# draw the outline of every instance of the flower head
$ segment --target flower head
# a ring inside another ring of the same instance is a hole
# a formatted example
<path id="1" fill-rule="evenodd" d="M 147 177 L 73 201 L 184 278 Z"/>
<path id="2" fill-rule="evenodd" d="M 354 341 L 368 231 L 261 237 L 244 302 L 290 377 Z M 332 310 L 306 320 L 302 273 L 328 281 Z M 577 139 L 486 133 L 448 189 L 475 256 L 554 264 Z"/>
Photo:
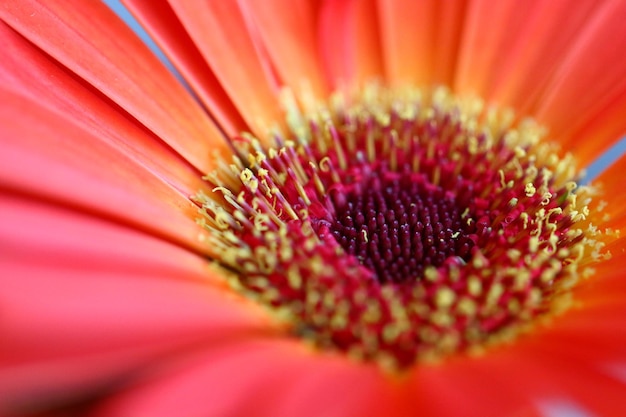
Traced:
<path id="1" fill-rule="evenodd" d="M 602 254 L 603 238 L 598 230 L 589 227 L 589 192 L 575 187 L 572 161 L 559 157 L 541 137 L 539 127 L 526 120 L 515 126 L 512 115 L 486 110 L 475 100 L 460 102 L 441 89 L 423 96 L 416 91 L 399 93 L 369 88 L 353 103 L 336 102 L 333 109 L 322 108 L 307 118 L 293 109 L 289 136 L 274 134 L 275 148 L 263 149 L 257 138 L 240 139 L 242 159 L 207 176 L 221 196 L 199 196 L 207 220 L 202 223 L 210 232 L 209 241 L 217 261 L 234 272 L 234 286 L 285 314 L 295 336 L 314 340 L 320 347 L 337 347 L 357 359 L 376 359 L 388 367 L 408 367 L 421 359 L 478 347 L 498 339 L 510 340 L 513 333 L 544 315 L 562 310 L 573 285 Z"/>
<path id="2" fill-rule="evenodd" d="M 393 1 L 219 1 L 125 2 L 185 79 L 187 89 L 99 2 L 5 1 L 0 10 L 3 43 L 1 129 L 0 312 L 0 414 L 68 413 L 106 416 L 165 415 L 477 415 L 540 415 L 560 400 L 598 415 L 623 414 L 624 313 L 624 200 L 621 191 L 624 157 L 589 186 L 580 184 L 582 169 L 626 130 L 626 64 L 619 54 L 626 43 L 625 2 L 573 2 Z"/>

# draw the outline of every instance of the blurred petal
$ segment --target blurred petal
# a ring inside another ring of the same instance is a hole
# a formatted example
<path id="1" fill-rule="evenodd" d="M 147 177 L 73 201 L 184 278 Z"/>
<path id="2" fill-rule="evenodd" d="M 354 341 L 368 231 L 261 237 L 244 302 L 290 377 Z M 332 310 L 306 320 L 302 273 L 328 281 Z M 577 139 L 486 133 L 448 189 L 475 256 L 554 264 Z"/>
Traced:
<path id="1" fill-rule="evenodd" d="M 560 138 L 565 149 L 577 155 L 577 159 L 582 166 L 586 166 L 596 160 L 604 152 L 626 134 L 626 88 L 617 92 L 617 94 L 604 102 L 605 107 L 594 110 L 591 115 L 585 115 L 583 124 L 578 124 L 566 134 Z M 585 141 L 578 138 L 587 138 Z"/>
<path id="2" fill-rule="evenodd" d="M 73 1 L 70 8 L 67 2 L 55 0 L 49 1 L 26 0 L 22 1 L 8 1 L 0 10 L 0 17 L 14 29 L 105 95 L 144 125 L 204 173 L 209 170 L 209 156 L 211 149 L 227 146 L 222 136 L 208 117 L 175 78 L 121 20 L 103 3 L 92 1 Z"/>
<path id="3" fill-rule="evenodd" d="M 3 250 L 0 256 L 0 287 L 0 331 L 3 341 L 0 347 L 0 413 L 8 407 L 70 394 L 80 395 L 90 389 L 147 363 L 160 355 L 199 343 L 216 343 L 247 334 L 271 331 L 267 316 L 256 306 L 235 296 L 223 287 L 203 259 L 172 245 L 149 236 L 71 211 L 26 198 L 2 194 L 0 202 L 0 242 Z"/>
<path id="4" fill-rule="evenodd" d="M 453 417 L 461 414 L 468 417 L 505 416 L 518 416 L 531 417 L 540 415 L 532 401 L 532 397 L 522 390 L 518 390 L 513 381 L 503 383 L 494 378 L 492 366 L 487 362 L 465 357 L 451 359 L 438 364 L 416 367 L 412 372 L 410 381 L 412 388 L 415 407 L 415 415 L 420 414 L 444 417 Z"/>
<path id="5" fill-rule="evenodd" d="M 466 1 L 462 0 L 440 1 L 378 0 L 383 54 L 385 62 L 385 71 L 388 82 L 392 85 L 401 86 L 413 85 L 418 86 L 427 86 L 431 84 L 441 84 L 452 85 L 454 72 L 458 59 L 459 48 L 466 10 Z"/>
<path id="6" fill-rule="evenodd" d="M 101 416 L 119 417 L 143 415 L 158 416 L 184 415 L 188 417 L 218 415 L 248 415 L 274 417 L 285 417 L 297 415 L 301 417 L 326 416 L 330 417 L 394 415 L 393 404 L 389 403 L 392 385 L 376 367 L 351 363 L 341 357 L 310 351 L 298 341 L 288 340 L 260 340 L 251 340 L 207 350 L 203 353 L 162 368 L 159 376 L 150 379 L 110 400 L 96 415 Z M 335 388 L 329 390 L 329 383 Z"/>
<path id="7" fill-rule="evenodd" d="M 485 357 L 483 362 L 488 363 L 492 373 L 492 377 L 504 384 L 513 384 L 516 390 L 522 392 L 538 401 L 560 398 L 568 399 L 593 415 L 602 416 L 622 416 L 626 410 L 626 404 L 623 399 L 626 386 L 620 382 L 604 374 L 603 369 L 598 365 L 594 366 L 566 356 L 562 358 L 558 351 L 552 351 L 537 338 L 537 343 L 523 343 L 508 350 L 505 349 L 501 352 L 490 352 L 489 357 Z"/>
<path id="8" fill-rule="evenodd" d="M 325 69 L 334 89 L 360 86 L 367 82 L 379 79 L 384 76 L 380 39 L 378 35 L 378 13 L 375 0 L 329 0 L 322 4 L 320 20 L 320 42 Z"/>
<path id="9" fill-rule="evenodd" d="M 540 0 L 522 3 L 507 0 L 496 3 L 482 0 L 470 2 L 467 12 L 466 21 L 463 29 L 454 86 L 457 90 L 477 94 L 501 104 L 511 105 L 524 114 L 531 110 L 531 106 L 545 87 L 549 79 L 579 33 L 596 2 L 583 0 L 576 3 L 576 8 L 567 0 L 560 1 Z"/>
<path id="10" fill-rule="evenodd" d="M 624 193 L 624 172 L 626 172 L 626 156 L 623 156 L 599 175 L 593 182 L 592 185 L 600 189 L 601 194 L 596 205 L 601 204 L 603 205 L 601 212 L 607 216 L 607 220 L 602 223 L 602 226 L 622 229 L 626 224 L 626 193 Z"/>
<path id="11" fill-rule="evenodd" d="M 618 59 L 626 43 L 626 29 L 622 23 L 626 17 L 626 4 L 622 2 L 599 3 L 591 0 L 576 2 L 548 0 L 524 3 L 505 1 L 496 3 L 481 0 L 471 3 L 465 24 L 454 86 L 457 91 L 475 94 L 499 105 L 511 105 L 518 114 L 534 116 L 549 129 L 550 137 L 576 156 L 581 168 L 589 163 L 626 131 L 624 115 L 626 111 L 626 60 Z"/>
<path id="12" fill-rule="evenodd" d="M 530 112 L 563 58 L 579 35 L 598 3 L 592 0 L 584 0 L 576 2 L 575 6 L 568 0 L 538 0 L 522 4 L 511 2 L 500 2 L 494 10 L 494 4 L 486 1 L 477 1 L 472 4 L 472 16 L 464 34 L 464 46 L 466 53 L 463 60 L 465 67 L 459 69 L 459 77 L 458 88 L 464 88 L 463 84 L 468 83 L 470 87 L 501 104 L 513 105 L 521 114 Z"/>
<path id="13" fill-rule="evenodd" d="M 584 137 L 571 137 L 571 132 L 580 127 L 585 125 L 618 96 L 622 96 L 621 105 L 623 109 L 626 105 L 624 98 L 626 88 L 626 59 L 615 59 L 621 57 L 626 41 L 626 27 L 623 23 L 626 19 L 626 2 L 607 2 L 600 4 L 576 39 L 569 47 L 533 112 L 537 115 L 539 121 L 545 123 L 565 146 L 572 147 Z M 621 134 L 626 133 L 626 121 L 623 121 Z M 617 138 L 603 138 L 612 142 Z M 604 143 L 606 148 L 610 143 Z"/>

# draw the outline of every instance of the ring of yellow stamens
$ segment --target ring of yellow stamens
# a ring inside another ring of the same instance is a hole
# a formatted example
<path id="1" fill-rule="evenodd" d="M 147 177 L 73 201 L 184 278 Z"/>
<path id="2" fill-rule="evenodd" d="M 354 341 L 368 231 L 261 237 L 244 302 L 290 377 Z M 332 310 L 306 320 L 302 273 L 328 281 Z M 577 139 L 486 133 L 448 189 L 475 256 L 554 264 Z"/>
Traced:
<path id="1" fill-rule="evenodd" d="M 542 131 L 531 121 L 516 121 L 511 113 L 483 108 L 477 100 L 460 100 L 441 89 L 428 92 L 409 91 L 401 95 L 389 90 L 371 88 L 350 99 L 340 95 L 318 111 L 302 114 L 290 107 L 288 120 L 295 121 L 287 134 L 274 134 L 271 148 L 248 136 L 239 141 L 244 160 L 235 157 L 230 167 L 223 166 L 206 177 L 215 185 L 213 196 L 200 195 L 202 223 L 209 231 L 217 262 L 235 272 L 236 288 L 287 316 L 294 334 L 314 341 L 318 346 L 341 349 L 353 356 L 399 367 L 458 351 L 479 348 L 518 333 L 539 318 L 565 308 L 568 292 L 587 266 L 602 256 L 600 233 L 591 226 L 588 189 L 576 186 L 574 166 L 570 157 L 559 157 L 551 144 L 541 141 Z M 450 211 L 437 203 L 444 196 L 458 209 L 458 218 Z M 360 216 L 359 210 L 345 208 L 358 202 L 375 217 Z M 420 252 L 420 266 L 405 255 Z M 388 268 L 401 271 L 387 277 L 383 276 Z M 402 271 L 415 271 L 412 276 L 403 277 Z M 364 217 L 353 221 L 338 217 Z M 386 201 L 396 209 L 384 208 Z"/>

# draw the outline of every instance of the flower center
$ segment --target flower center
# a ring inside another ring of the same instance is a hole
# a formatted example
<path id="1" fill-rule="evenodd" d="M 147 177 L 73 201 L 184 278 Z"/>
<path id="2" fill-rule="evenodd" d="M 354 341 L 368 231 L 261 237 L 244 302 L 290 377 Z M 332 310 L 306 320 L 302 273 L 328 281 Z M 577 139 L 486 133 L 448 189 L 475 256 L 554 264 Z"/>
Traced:
<path id="1" fill-rule="evenodd" d="M 289 131 L 264 140 L 270 147 L 247 135 L 238 140 L 240 156 L 229 166 L 224 165 L 206 177 L 215 186 L 213 195 L 201 195 L 203 226 L 211 231 L 211 243 L 217 262 L 233 272 L 233 287 L 286 316 L 293 336 L 312 340 L 319 348 L 338 349 L 363 360 L 373 360 L 396 369 L 430 358 L 473 349 L 513 337 L 541 317 L 564 309 L 570 289 L 585 271 L 584 267 L 600 256 L 597 233 L 588 219 L 588 191 L 571 181 L 575 176 L 571 157 L 560 158 L 551 144 L 541 141 L 541 129 L 530 121 L 517 122 L 510 113 L 482 108 L 478 100 L 461 100 L 440 89 L 430 92 L 411 91 L 400 94 L 371 87 L 357 97 L 340 96 L 319 110 L 301 113 L 294 104 L 288 108 Z"/>
<path id="2" fill-rule="evenodd" d="M 349 183 L 345 180 L 331 191 L 329 205 L 335 208 L 332 221 L 312 219 L 314 229 L 321 239 L 330 234 L 349 255 L 355 256 L 361 264 L 373 272 L 380 283 L 398 283 L 411 282 L 422 277 L 427 266 L 439 267 L 448 259 L 457 260 L 464 263 L 469 260 L 476 236 L 474 223 L 468 224 L 462 214 L 465 207 L 457 202 L 454 194 L 430 183 L 423 175 L 411 172 L 401 173 L 394 172 L 383 164 L 377 163 L 372 166 L 367 164 L 353 173 Z"/>

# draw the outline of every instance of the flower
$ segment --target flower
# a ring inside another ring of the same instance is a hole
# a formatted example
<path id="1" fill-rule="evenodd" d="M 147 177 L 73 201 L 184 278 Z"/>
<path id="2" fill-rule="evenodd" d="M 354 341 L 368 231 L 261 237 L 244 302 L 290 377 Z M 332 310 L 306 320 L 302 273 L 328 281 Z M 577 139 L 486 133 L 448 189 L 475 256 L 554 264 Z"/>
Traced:
<path id="1" fill-rule="evenodd" d="M 624 320 L 624 238 L 623 157 L 600 176 L 594 189 L 576 189 L 569 180 L 625 132 L 626 61 L 620 57 L 626 40 L 626 2 L 528 2 L 296 1 L 290 0 L 150 3 L 130 0 L 126 3 L 174 63 L 190 89 L 183 87 L 112 12 L 101 3 L 21 0 L 1 3 L 2 63 L 0 252 L 0 410 L 2 414 L 72 413 L 98 416 L 245 415 L 437 415 L 541 415 L 553 401 L 565 401 L 596 415 L 623 415 Z M 376 243 L 376 250 L 431 249 L 435 238 L 443 240 L 442 251 L 420 257 L 429 261 L 408 267 L 413 281 L 402 272 L 387 273 L 397 263 L 368 257 L 359 248 L 372 243 L 380 212 L 397 243 Z M 498 322 L 477 335 L 446 330 L 477 308 L 485 308 L 491 296 L 498 306 L 489 320 Z M 375 319 L 388 310 L 411 318 L 415 307 L 442 332 L 397 341 L 426 322 Z M 399 227 L 418 205 L 434 229 L 422 227 L 419 241 L 404 241 Z M 333 315 L 305 315 L 301 298 L 324 297 Z M 504 269 L 513 268 L 525 291 L 502 285 Z M 400 204 L 368 215 L 374 201 L 397 202 L 382 193 L 388 187 Z M 402 288 L 430 293 L 405 302 Z M 306 278 L 317 290 L 292 295 Z M 503 256 L 496 249 L 511 241 L 499 237 L 519 237 Z M 362 312 L 374 299 L 382 308 L 378 313 Z M 496 295 L 481 297 L 481 287 L 488 284 Z M 363 210 L 364 221 L 342 223 Z M 347 205 L 363 197 L 362 210 Z M 415 133 L 402 143 L 402 128 Z M 519 306 L 501 309 L 502 298 Z M 417 149 L 433 147 L 432 156 Z M 564 311 L 555 310 L 570 298 Z M 400 151 L 385 149 L 392 142 Z"/>

